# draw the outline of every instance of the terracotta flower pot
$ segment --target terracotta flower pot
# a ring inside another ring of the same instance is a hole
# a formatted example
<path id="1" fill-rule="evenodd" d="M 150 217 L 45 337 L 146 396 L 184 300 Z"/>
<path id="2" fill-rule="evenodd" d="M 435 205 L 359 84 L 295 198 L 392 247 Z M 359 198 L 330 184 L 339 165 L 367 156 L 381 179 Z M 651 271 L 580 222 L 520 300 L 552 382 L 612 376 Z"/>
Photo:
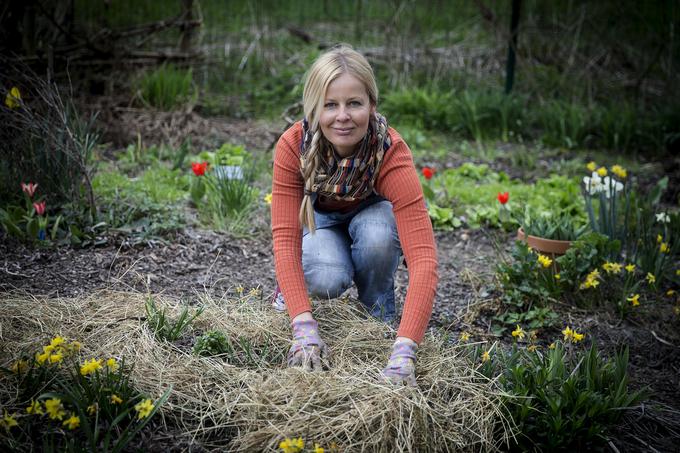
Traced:
<path id="1" fill-rule="evenodd" d="M 530 235 L 526 235 L 523 228 L 519 227 L 517 234 L 517 239 L 521 241 L 526 242 L 529 247 L 543 254 L 548 255 L 553 257 L 557 256 L 564 255 L 571 245 L 571 241 L 556 240 L 548 239 Z"/>

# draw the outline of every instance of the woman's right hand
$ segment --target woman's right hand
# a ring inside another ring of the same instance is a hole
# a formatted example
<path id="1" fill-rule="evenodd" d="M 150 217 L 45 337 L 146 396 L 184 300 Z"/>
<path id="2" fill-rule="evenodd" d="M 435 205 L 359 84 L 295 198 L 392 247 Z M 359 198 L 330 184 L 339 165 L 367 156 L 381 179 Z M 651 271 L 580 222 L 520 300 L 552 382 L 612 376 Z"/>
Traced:
<path id="1" fill-rule="evenodd" d="M 293 342 L 289 351 L 287 362 L 289 367 L 293 367 L 298 366 L 307 371 L 322 371 L 322 360 L 326 360 L 329 355 L 329 350 L 319 335 L 318 324 L 313 318 L 309 312 L 304 312 L 294 318 L 291 324 L 293 331 Z"/>

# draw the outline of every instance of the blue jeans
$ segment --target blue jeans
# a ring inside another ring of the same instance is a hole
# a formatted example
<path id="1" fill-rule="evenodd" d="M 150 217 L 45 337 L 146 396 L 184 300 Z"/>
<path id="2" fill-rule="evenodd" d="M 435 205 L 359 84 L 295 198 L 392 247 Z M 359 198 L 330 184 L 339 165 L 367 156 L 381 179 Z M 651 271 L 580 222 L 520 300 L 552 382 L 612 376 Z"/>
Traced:
<path id="1" fill-rule="evenodd" d="M 373 316 L 387 322 L 394 321 L 395 314 L 394 278 L 401 254 L 401 249 L 391 203 L 378 196 L 372 196 L 348 213 L 325 212 L 315 209 L 316 232 L 311 235 L 305 227 L 303 232 L 302 251 L 302 262 L 306 284 L 310 293 L 316 297 L 337 298 L 355 282 L 360 301 Z"/>

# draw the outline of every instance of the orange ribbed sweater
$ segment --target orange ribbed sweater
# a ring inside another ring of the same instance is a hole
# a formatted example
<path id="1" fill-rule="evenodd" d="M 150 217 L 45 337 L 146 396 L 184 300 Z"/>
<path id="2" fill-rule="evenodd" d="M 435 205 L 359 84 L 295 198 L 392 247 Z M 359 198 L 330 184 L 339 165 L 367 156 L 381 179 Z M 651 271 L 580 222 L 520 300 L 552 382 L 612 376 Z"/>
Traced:
<path id="1" fill-rule="evenodd" d="M 409 282 L 401 321 L 397 335 L 407 337 L 420 343 L 425 333 L 431 314 L 438 279 L 436 250 L 432 227 L 425 205 L 421 185 L 412 158 L 411 151 L 397 132 L 390 127 L 391 146 L 385 155 L 375 187 L 377 193 L 392 203 L 402 250 L 408 264 Z M 290 319 L 305 311 L 311 311 L 302 268 L 302 228 L 299 222 L 298 215 L 303 195 L 303 181 L 300 170 L 300 145 L 302 138 L 302 127 L 299 121 L 283 134 L 276 145 L 274 161 L 271 212 L 276 277 L 285 300 Z"/>

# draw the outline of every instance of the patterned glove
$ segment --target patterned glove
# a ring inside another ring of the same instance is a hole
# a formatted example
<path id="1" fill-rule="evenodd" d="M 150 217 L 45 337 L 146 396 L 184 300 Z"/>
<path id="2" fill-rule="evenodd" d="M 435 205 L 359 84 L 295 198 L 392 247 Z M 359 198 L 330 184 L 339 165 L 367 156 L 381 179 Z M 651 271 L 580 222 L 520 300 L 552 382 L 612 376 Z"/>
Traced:
<path id="1" fill-rule="evenodd" d="M 319 335 L 317 321 L 312 319 L 304 321 L 296 321 L 292 323 L 293 335 L 293 343 L 289 351 L 287 362 L 289 367 L 300 366 L 307 371 L 322 371 L 322 366 L 321 359 L 327 359 L 329 353 L 328 348 Z"/>
<path id="2" fill-rule="evenodd" d="M 387 382 L 398 384 L 403 384 L 411 386 L 416 386 L 415 368 L 417 345 L 415 342 L 398 340 L 394 343 L 392 353 L 386 367 L 382 372 L 383 379 Z"/>

